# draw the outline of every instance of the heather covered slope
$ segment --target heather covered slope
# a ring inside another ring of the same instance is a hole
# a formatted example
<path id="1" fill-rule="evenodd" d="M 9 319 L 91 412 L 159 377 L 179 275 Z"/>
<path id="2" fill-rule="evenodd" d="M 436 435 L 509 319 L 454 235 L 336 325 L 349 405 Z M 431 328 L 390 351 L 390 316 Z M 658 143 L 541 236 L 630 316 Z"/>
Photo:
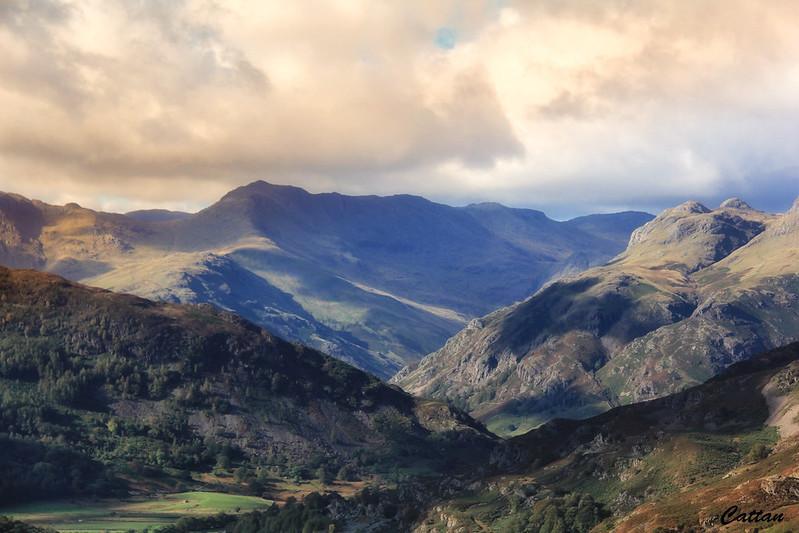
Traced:
<path id="1" fill-rule="evenodd" d="M 217 203 L 194 215 L 157 211 L 132 212 L 129 216 L 100 213 L 74 205 L 52 206 L 13 195 L 0 195 L 0 263 L 51 271 L 88 284 L 157 299 L 195 303 L 211 303 L 233 311 L 285 337 L 312 346 L 384 378 L 438 348 L 470 318 L 522 298 L 550 279 L 600 263 L 621 250 L 631 231 L 651 217 L 642 213 L 626 213 L 557 223 L 536 211 L 486 204 L 456 208 L 405 195 L 388 197 L 311 194 L 299 188 L 257 182 L 230 192 Z"/>
<path id="2" fill-rule="evenodd" d="M 799 269 L 793 259 L 799 244 L 796 209 L 779 216 L 755 211 L 739 200 L 731 200 L 714 210 L 692 201 L 667 211 L 633 233 L 627 250 L 607 264 L 548 285 L 527 300 L 472 322 L 441 349 L 398 376 L 395 381 L 414 394 L 449 399 L 489 423 L 490 428 L 501 433 L 518 433 L 556 416 L 586 417 L 617 405 L 656 397 L 704 381 L 731 363 L 799 338 L 796 282 Z"/>
<path id="3" fill-rule="evenodd" d="M 756 526 L 765 531 L 788 531 L 799 522 L 799 470 L 795 459 L 799 449 L 799 427 L 795 421 L 799 408 L 799 344 L 793 344 L 736 364 L 706 383 L 660 399 L 620 407 L 586 420 L 553 420 L 539 428 L 509 441 L 503 462 L 505 466 L 499 473 L 436 505 L 417 528 L 417 533 L 430 532 L 443 523 L 466 531 L 612 531 L 649 533 L 655 531 L 743 531 Z M 721 525 L 720 514 L 735 504 L 743 512 L 758 510 L 783 517 L 783 522 Z"/>
<path id="4" fill-rule="evenodd" d="M 0 268 L 0 425 L 6 430 L 2 470 L 9 474 L 1 484 L 4 500 L 47 496 L 57 478 L 67 494 L 120 489 L 122 479 L 137 483 L 146 478 L 176 478 L 202 486 L 204 475 L 216 467 L 228 469 L 239 467 L 254 472 L 261 468 L 289 477 L 324 467 L 333 474 L 346 465 L 354 476 L 371 474 L 385 465 L 401 466 L 404 457 L 413 457 L 414 468 L 452 472 L 465 457 L 465 450 L 489 450 L 495 439 L 466 415 L 437 402 L 420 401 L 340 361 L 303 346 L 288 343 L 234 315 L 206 306 L 164 304 L 77 285 L 55 276 L 31 271 Z M 44 465 L 31 473 L 29 460 Z"/>

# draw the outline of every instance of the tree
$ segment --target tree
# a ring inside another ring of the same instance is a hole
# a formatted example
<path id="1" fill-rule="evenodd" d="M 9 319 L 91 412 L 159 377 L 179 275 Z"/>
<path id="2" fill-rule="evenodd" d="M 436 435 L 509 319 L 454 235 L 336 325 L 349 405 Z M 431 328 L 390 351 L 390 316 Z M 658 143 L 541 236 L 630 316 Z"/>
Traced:
<path id="1" fill-rule="evenodd" d="M 596 504 L 590 495 L 584 495 L 580 500 L 577 508 L 577 512 L 575 518 L 575 530 L 580 533 L 589 532 L 595 524 L 599 522 L 599 512 Z"/>
<path id="2" fill-rule="evenodd" d="M 333 483 L 334 477 L 326 465 L 322 464 L 317 470 L 317 478 L 321 483 L 325 485 L 329 485 Z"/>
<path id="3" fill-rule="evenodd" d="M 231 465 L 231 459 L 229 454 L 223 451 L 217 455 L 216 460 L 216 468 L 224 470 L 228 470 Z"/>
<path id="4" fill-rule="evenodd" d="M 768 456 L 770 452 L 769 448 L 762 443 L 757 443 L 752 446 L 747 455 L 747 460 L 750 462 L 755 462 L 764 459 Z"/>

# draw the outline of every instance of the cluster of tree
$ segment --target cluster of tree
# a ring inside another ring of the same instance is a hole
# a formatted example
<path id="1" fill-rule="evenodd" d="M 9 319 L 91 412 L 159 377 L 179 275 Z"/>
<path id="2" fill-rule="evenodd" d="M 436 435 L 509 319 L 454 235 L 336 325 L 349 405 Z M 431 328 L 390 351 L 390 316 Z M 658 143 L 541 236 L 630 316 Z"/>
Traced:
<path id="1" fill-rule="evenodd" d="M 744 457 L 744 460 L 750 463 L 754 463 L 758 461 L 762 460 L 768 457 L 771 452 L 771 449 L 763 443 L 758 442 L 753 445 Z"/>
<path id="2" fill-rule="evenodd" d="M 34 499 L 52 497 L 63 497 L 71 495 L 111 495 L 122 491 L 124 487 L 108 473 L 102 465 L 73 450 L 58 446 L 46 445 L 33 441 L 0 435 L 0 472 L 4 473 L 0 479 L 0 501 L 5 503 L 22 502 Z"/>
<path id="3" fill-rule="evenodd" d="M 311 493 L 305 497 L 301 503 L 291 498 L 281 507 L 274 505 L 265 511 L 257 511 L 243 516 L 233 524 L 227 527 L 227 533 L 307 533 L 326 532 L 331 530 L 331 526 L 335 527 L 336 521 L 331 518 L 329 507 L 335 502 L 341 502 L 342 498 L 335 494 L 322 495 L 317 493 Z"/>
<path id="4" fill-rule="evenodd" d="M 364 408 L 387 402 L 408 407 L 409 398 L 364 373 L 315 351 L 265 336 L 262 331 L 232 315 L 206 307 L 188 308 L 178 321 L 167 319 L 157 312 L 157 305 L 125 297 L 104 297 L 66 284 L 18 285 L 1 280 L 6 297 L 0 304 L 4 317 L 0 322 L 0 377 L 39 382 L 46 393 L 59 403 L 80 403 L 99 387 L 107 387 L 114 396 L 162 399 L 180 387 L 187 402 L 203 406 L 215 396 L 203 379 L 210 375 L 252 384 L 243 388 L 255 397 L 281 395 L 296 399 L 323 398 Z"/>
<path id="5" fill-rule="evenodd" d="M 5 516 L 0 516 L 0 533 L 57 533 L 53 530 L 40 528 Z"/>
<path id="6" fill-rule="evenodd" d="M 512 506 L 513 520 L 509 526 L 515 531 L 535 533 L 587 533 L 607 515 L 599 504 L 588 494 L 570 493 L 560 497 L 547 497 L 535 502 L 532 508 L 520 509 L 516 506 Z"/>
<path id="7" fill-rule="evenodd" d="M 203 307 L 168 307 L 127 296 L 84 289 L 43 275 L 41 283 L 19 283 L 6 271 L 0 271 L 0 425 L 12 438 L 59 444 L 120 474 L 169 475 L 176 483 L 190 480 L 190 472 L 235 471 L 240 482 L 251 494 L 262 495 L 268 490 L 271 476 L 284 478 L 352 481 L 362 478 L 365 472 L 396 471 L 409 464 L 449 461 L 461 454 L 475 455 L 463 440 L 449 442 L 443 432 L 430 435 L 415 422 L 413 398 L 346 364 L 305 347 L 289 344 L 227 313 Z M 368 436 L 360 438 L 361 446 L 341 437 L 338 426 L 318 428 L 309 423 L 308 449 L 297 450 L 280 441 L 263 445 L 256 456 L 229 444 L 253 441 L 246 435 L 211 424 L 191 425 L 188 420 L 221 413 L 252 414 L 288 428 L 306 429 L 297 419 L 310 402 L 327 410 L 358 413 L 351 423 Z M 32 490 L 38 483 L 23 476 L 5 482 L 5 490 L 48 497 L 49 492 Z M 60 475 L 64 484 L 78 478 L 86 488 L 101 480 L 67 474 Z M 36 473 L 46 473 L 44 465 Z"/>
<path id="8" fill-rule="evenodd" d="M 310 493 L 300 502 L 290 497 L 282 508 L 275 505 L 264 511 L 257 511 L 242 515 L 225 527 L 226 533 L 310 533 L 338 531 L 350 524 L 360 522 L 371 524 L 371 531 L 390 532 L 408 530 L 418 518 L 421 506 L 418 498 L 420 493 L 410 490 L 391 490 L 372 488 L 367 488 L 346 499 L 335 493 L 324 494 Z M 182 533 L 195 530 L 186 529 L 167 533 Z"/>

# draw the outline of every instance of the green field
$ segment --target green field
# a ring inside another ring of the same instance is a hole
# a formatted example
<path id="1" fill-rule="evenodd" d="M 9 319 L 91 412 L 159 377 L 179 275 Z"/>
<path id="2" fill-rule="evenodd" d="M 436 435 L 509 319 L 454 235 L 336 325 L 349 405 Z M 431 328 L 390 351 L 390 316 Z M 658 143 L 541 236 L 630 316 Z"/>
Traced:
<path id="1" fill-rule="evenodd" d="M 22 521 L 63 531 L 77 532 L 120 531 L 152 529 L 173 523 L 183 516 L 203 516 L 226 512 L 231 514 L 265 508 L 271 505 L 271 501 L 255 497 L 211 492 L 186 492 L 159 496 L 149 499 L 111 500 L 103 501 L 69 501 L 37 503 L 13 507 L 0 507 L 0 515 L 6 515 Z"/>

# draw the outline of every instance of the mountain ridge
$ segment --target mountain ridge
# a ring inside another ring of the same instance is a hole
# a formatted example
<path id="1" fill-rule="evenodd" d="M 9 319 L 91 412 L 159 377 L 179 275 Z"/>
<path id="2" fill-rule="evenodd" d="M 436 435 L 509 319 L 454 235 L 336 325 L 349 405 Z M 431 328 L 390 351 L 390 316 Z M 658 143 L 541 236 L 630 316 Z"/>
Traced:
<path id="1" fill-rule="evenodd" d="M 744 206 L 738 199 L 714 210 L 692 201 L 665 211 L 633 233 L 627 250 L 606 264 L 549 284 L 527 299 L 475 321 L 415 367 L 401 372 L 394 381 L 417 395 L 446 398 L 488 423 L 490 428 L 501 433 L 517 433 L 557 416 L 587 417 L 622 403 L 631 403 L 674 392 L 687 385 L 704 381 L 726 366 L 748 356 L 799 339 L 799 324 L 792 313 L 799 273 L 792 258 L 799 245 L 799 225 L 794 226 L 794 212 L 773 216 Z"/>
<path id="2" fill-rule="evenodd" d="M 300 188 L 257 181 L 230 191 L 216 203 L 192 215 L 154 211 L 134 212 L 132 216 L 98 212 L 73 205 L 58 207 L 8 194 L 0 202 L 0 263 L 54 272 L 84 283 L 156 298 L 211 303 L 241 314 L 286 337 L 323 350 L 385 378 L 437 348 L 469 318 L 518 299 L 549 279 L 584 269 L 617 253 L 634 227 L 650 218 L 644 214 L 610 216 L 594 237 L 594 228 L 554 221 L 535 211 L 499 207 L 490 218 L 473 208 L 450 207 L 415 196 L 348 196 L 336 193 L 311 194 Z M 254 299 L 244 291 L 244 278 L 252 280 Z"/>

